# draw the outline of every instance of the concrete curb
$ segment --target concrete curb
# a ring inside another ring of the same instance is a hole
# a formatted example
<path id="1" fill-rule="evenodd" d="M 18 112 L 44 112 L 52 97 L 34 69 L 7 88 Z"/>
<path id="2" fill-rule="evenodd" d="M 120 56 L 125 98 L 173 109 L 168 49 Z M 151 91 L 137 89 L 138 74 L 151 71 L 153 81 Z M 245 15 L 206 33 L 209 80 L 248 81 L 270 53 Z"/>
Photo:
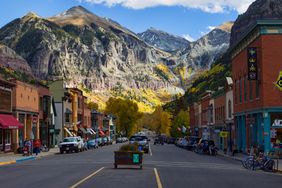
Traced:
<path id="1" fill-rule="evenodd" d="M 29 160 L 34 160 L 37 158 L 35 156 L 31 156 L 29 157 L 21 158 L 16 160 L 16 163 L 18 163 Z"/>

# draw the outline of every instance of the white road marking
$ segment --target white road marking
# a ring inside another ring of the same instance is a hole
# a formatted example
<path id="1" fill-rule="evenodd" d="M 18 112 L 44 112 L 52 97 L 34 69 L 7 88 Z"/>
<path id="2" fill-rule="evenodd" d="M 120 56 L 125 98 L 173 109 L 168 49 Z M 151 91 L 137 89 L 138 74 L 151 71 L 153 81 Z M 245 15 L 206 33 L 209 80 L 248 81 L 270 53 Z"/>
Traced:
<path id="1" fill-rule="evenodd" d="M 75 184 L 70 187 L 70 188 L 74 188 L 78 187 L 78 186 L 86 181 L 97 174 L 105 168 L 103 167 L 98 170 L 94 172 L 88 176 L 84 178 Z"/>
<path id="2" fill-rule="evenodd" d="M 159 175 L 158 176 L 158 172 L 156 168 L 154 168 L 155 177 L 156 177 L 157 186 L 158 188 L 162 188 L 162 186 Z"/>
<path id="3" fill-rule="evenodd" d="M 149 142 L 149 150 L 150 156 L 152 156 L 152 152 L 151 147 Z"/>

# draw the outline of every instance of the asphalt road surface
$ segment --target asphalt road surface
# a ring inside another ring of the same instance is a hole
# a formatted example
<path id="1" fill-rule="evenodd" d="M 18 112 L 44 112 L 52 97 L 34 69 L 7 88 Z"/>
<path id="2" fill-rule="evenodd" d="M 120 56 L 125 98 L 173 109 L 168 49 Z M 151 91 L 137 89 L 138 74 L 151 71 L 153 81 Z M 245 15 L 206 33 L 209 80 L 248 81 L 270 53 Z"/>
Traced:
<path id="1" fill-rule="evenodd" d="M 267 173 L 262 171 L 250 171 L 243 168 L 239 162 L 219 156 L 213 156 L 199 155 L 172 145 L 151 145 L 151 152 L 144 157 L 144 165 L 142 171 L 137 167 L 124 166 L 114 170 L 113 160 L 114 160 L 113 152 L 119 148 L 121 144 L 106 146 L 101 148 L 80 153 L 64 154 L 58 154 L 33 161 L 28 161 L 17 164 L 9 165 L 0 167 L 0 176 L 1 188 L 62 188 L 66 187 L 77 188 L 191 188 L 252 188 L 277 188 L 282 186 L 282 174 Z"/>

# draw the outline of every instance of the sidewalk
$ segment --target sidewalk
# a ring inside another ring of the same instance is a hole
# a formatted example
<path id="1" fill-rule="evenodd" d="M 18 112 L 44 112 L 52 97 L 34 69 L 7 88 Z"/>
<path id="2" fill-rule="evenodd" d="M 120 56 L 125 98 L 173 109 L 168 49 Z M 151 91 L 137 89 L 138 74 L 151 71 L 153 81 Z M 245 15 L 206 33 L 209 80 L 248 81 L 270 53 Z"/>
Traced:
<path id="1" fill-rule="evenodd" d="M 225 155 L 223 151 L 218 151 L 218 155 L 226 157 L 234 160 L 241 161 L 247 157 L 248 157 L 248 155 L 240 153 L 237 153 L 233 156 L 226 154 Z M 282 159 L 279 159 L 278 162 L 278 171 L 281 172 L 282 172 Z M 277 161 L 278 160 L 274 159 L 275 163 L 275 169 L 277 169 Z"/>
<path id="2" fill-rule="evenodd" d="M 52 148 L 47 152 L 42 152 L 37 155 L 37 157 L 34 153 L 32 156 L 23 156 L 22 154 L 6 153 L 0 154 L 0 166 L 5 165 L 17 163 L 19 163 L 23 161 L 30 160 L 34 160 L 39 158 L 48 156 L 53 155 L 59 152 L 59 148 Z"/>

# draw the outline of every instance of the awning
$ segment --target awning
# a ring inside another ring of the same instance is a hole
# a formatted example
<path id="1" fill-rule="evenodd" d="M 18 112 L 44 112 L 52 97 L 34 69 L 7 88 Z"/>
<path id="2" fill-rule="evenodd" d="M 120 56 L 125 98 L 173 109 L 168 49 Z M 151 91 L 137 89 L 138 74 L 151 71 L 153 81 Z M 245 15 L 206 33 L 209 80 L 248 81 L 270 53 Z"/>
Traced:
<path id="1" fill-rule="evenodd" d="M 88 133 L 86 129 L 82 127 L 79 127 L 79 129 L 84 133 L 82 134 L 87 134 Z"/>
<path id="2" fill-rule="evenodd" d="M 74 136 L 65 126 L 64 129 L 67 133 L 69 136 Z"/>
<path id="3" fill-rule="evenodd" d="M 14 129 L 23 128 L 23 125 L 15 118 L 11 115 L 5 114 L 0 114 L 0 128 L 5 129 Z"/>
<path id="4" fill-rule="evenodd" d="M 105 133 L 101 130 L 99 130 L 99 136 L 105 136 Z"/>
<path id="5" fill-rule="evenodd" d="M 95 135 L 97 133 L 91 128 L 87 128 L 87 130 L 91 135 Z"/>

